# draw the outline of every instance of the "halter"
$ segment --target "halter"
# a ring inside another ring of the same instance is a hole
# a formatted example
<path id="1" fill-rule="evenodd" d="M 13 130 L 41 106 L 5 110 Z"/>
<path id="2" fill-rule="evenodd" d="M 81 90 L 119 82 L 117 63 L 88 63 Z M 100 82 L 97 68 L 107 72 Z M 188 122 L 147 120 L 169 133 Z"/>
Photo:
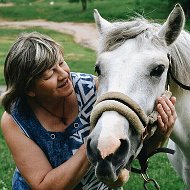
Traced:
<path id="1" fill-rule="evenodd" d="M 90 125 L 93 129 L 95 127 L 98 120 L 105 111 L 115 111 L 119 113 L 126 118 L 129 122 L 134 128 L 139 135 L 141 135 L 143 141 L 147 138 L 153 135 L 155 129 L 153 129 L 154 125 L 157 120 L 157 117 L 158 113 L 154 110 L 151 114 L 147 116 L 146 114 L 138 104 L 128 96 L 120 92 L 107 92 L 99 97 L 94 105 L 94 107 L 91 113 L 90 124 Z M 169 98 L 171 97 L 171 92 L 169 91 L 165 91 L 164 95 Z"/>
<path id="2" fill-rule="evenodd" d="M 90 125 L 93 129 L 95 127 L 98 120 L 104 112 L 109 111 L 115 111 L 117 112 L 127 119 L 131 125 L 141 137 L 141 142 L 136 152 L 134 159 L 137 158 L 139 161 L 141 168 L 142 169 L 131 168 L 131 171 L 142 175 L 144 182 L 144 188 L 147 189 L 146 184 L 149 183 L 154 183 L 155 188 L 159 190 L 159 186 L 157 182 L 153 178 L 149 178 L 149 177 L 146 172 L 146 171 L 148 167 L 148 158 L 153 155 L 159 152 L 173 153 L 172 150 L 166 148 L 158 149 L 150 155 L 149 154 L 148 156 L 146 151 L 142 149 L 144 141 L 153 135 L 157 127 L 156 127 L 155 123 L 157 120 L 158 112 L 154 110 L 150 115 L 146 115 L 146 114 L 138 104 L 128 96 L 120 92 L 108 92 L 98 97 L 98 98 L 95 103 L 93 109 L 91 113 L 90 121 Z M 165 91 L 165 93 L 166 97 L 170 98 L 171 96 L 171 92 L 169 91 Z"/>

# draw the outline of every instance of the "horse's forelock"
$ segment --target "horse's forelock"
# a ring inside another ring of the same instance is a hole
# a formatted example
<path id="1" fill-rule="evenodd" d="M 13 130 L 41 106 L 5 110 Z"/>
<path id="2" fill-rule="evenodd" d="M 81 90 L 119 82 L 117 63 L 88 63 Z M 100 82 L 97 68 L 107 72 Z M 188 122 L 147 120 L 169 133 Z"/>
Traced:
<path id="1" fill-rule="evenodd" d="M 126 40 L 136 38 L 134 37 L 141 36 L 141 39 L 138 40 L 142 40 L 142 38 L 148 38 L 151 36 L 152 36 L 153 31 L 157 28 L 157 26 L 151 25 L 147 20 L 143 19 L 135 19 L 135 20 L 128 22 L 117 22 L 113 23 L 113 27 L 105 33 L 102 37 L 103 43 L 101 52 L 107 51 L 111 51 L 122 45 Z"/>

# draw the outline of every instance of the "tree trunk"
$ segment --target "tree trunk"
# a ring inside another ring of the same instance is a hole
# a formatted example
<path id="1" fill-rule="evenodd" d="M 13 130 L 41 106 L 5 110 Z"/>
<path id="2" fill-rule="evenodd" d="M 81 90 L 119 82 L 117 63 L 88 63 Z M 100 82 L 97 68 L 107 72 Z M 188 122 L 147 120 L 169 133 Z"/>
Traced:
<path id="1" fill-rule="evenodd" d="M 81 0 L 82 4 L 82 11 L 86 11 L 87 7 L 87 0 Z"/>
<path id="2" fill-rule="evenodd" d="M 139 6 L 141 2 L 141 0 L 136 0 L 136 5 Z"/>

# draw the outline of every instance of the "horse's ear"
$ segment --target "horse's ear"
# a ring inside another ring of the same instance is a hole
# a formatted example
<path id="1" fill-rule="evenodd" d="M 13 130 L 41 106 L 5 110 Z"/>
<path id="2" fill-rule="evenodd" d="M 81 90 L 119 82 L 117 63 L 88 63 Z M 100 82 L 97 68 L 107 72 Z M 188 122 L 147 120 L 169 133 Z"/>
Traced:
<path id="1" fill-rule="evenodd" d="M 184 26 L 185 21 L 185 17 L 184 12 L 180 4 L 176 4 L 174 8 L 168 17 L 166 21 L 160 30 L 158 34 L 161 37 L 165 38 L 166 44 L 169 45 L 173 43 L 177 38 L 181 32 Z"/>
<path id="2" fill-rule="evenodd" d="M 94 9 L 94 16 L 97 27 L 100 33 L 104 33 L 104 32 L 108 27 L 112 26 L 112 24 L 100 16 L 99 11 L 98 13 L 97 9 Z"/>

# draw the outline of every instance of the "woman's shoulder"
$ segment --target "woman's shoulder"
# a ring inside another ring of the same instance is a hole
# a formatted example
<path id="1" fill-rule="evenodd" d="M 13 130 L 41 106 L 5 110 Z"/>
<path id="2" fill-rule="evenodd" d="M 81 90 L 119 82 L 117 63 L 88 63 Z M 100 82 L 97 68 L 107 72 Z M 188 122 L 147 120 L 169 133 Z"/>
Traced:
<path id="1" fill-rule="evenodd" d="M 16 130 L 18 131 L 16 126 L 18 125 L 14 122 L 14 121 L 12 117 L 9 113 L 5 112 L 4 112 L 1 118 L 1 129 L 4 136 L 5 137 L 9 136 L 10 135 L 16 131 Z"/>
<path id="2" fill-rule="evenodd" d="M 9 114 L 5 111 L 2 116 L 1 119 L 1 128 L 3 129 L 7 126 L 8 126 L 13 123 L 13 120 L 10 114 Z"/>

